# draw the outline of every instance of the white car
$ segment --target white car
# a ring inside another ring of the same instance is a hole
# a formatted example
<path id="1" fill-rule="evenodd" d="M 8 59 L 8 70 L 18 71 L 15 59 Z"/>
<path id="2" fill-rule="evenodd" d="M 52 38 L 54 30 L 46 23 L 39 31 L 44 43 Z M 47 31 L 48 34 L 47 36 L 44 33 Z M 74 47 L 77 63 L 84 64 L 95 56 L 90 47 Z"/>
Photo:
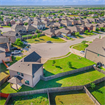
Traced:
<path id="1" fill-rule="evenodd" d="M 10 52 L 13 54 L 11 55 L 20 54 L 21 54 L 21 50 L 14 50 L 14 52 Z"/>

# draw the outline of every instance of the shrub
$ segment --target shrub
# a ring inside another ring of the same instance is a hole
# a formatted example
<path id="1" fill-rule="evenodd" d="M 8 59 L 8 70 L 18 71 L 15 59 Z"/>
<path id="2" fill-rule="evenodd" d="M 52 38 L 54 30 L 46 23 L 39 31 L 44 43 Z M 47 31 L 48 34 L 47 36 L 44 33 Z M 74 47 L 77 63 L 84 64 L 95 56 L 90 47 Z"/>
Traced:
<path id="1" fill-rule="evenodd" d="M 16 45 L 21 46 L 23 45 L 23 43 L 18 37 L 15 42 Z"/>
<path id="2" fill-rule="evenodd" d="M 26 23 L 25 21 L 24 25 L 28 25 L 27 21 Z"/>
<path id="3" fill-rule="evenodd" d="M 40 36 L 40 33 L 38 33 L 37 38 L 41 37 Z"/>
<path id="4" fill-rule="evenodd" d="M 96 28 L 96 31 L 99 31 L 99 28 Z"/>

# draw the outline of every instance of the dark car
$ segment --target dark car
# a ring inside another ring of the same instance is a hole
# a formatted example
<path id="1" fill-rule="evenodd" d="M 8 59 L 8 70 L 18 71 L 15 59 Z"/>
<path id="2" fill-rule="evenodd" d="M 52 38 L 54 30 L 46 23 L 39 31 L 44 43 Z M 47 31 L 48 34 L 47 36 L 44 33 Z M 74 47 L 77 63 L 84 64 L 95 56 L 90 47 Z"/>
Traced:
<path id="1" fill-rule="evenodd" d="M 18 47 L 13 47 L 9 49 L 12 50 L 22 50 L 17 48 Z"/>
<path id="2" fill-rule="evenodd" d="M 47 41 L 47 43 L 53 43 L 51 41 Z"/>

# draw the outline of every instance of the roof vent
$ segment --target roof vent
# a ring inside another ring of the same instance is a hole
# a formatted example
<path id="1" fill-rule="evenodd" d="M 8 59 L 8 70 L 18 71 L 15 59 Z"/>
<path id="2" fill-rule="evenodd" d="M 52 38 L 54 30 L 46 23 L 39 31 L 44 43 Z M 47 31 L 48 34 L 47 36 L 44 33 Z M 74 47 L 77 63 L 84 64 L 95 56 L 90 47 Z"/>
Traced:
<path id="1" fill-rule="evenodd" d="M 29 63 L 28 66 L 30 65 Z"/>

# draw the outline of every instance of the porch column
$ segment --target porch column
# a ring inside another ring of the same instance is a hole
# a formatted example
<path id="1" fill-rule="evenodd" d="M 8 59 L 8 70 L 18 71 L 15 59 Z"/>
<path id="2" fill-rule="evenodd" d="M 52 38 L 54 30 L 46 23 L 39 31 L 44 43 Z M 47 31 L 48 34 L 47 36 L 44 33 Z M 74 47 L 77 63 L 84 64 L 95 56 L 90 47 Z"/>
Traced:
<path id="1" fill-rule="evenodd" d="M 18 87 L 16 83 L 16 88 L 18 91 Z"/>

